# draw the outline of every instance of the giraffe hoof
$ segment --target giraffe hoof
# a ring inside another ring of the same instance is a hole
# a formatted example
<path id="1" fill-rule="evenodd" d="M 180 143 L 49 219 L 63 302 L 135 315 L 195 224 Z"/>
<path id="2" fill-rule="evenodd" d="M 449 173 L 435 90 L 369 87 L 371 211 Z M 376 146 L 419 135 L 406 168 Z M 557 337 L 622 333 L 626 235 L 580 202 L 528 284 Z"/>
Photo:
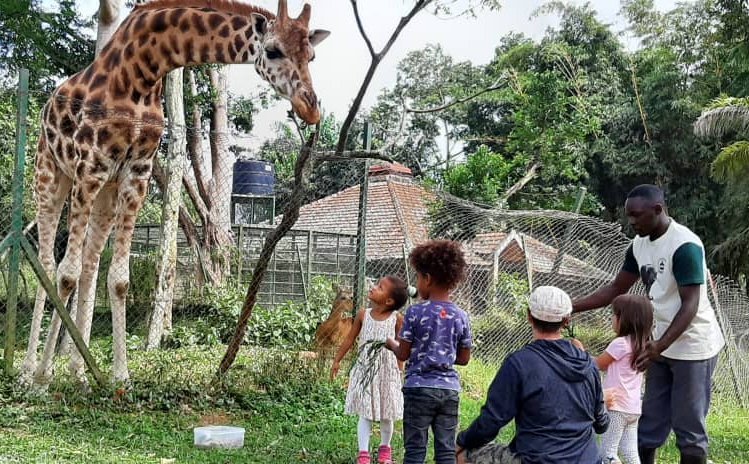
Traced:
<path id="1" fill-rule="evenodd" d="M 42 395 L 47 393 L 49 389 L 50 382 L 45 380 L 46 381 L 41 381 L 38 379 L 34 379 L 34 381 L 30 388 L 33 393 L 38 395 Z"/>
<path id="2" fill-rule="evenodd" d="M 49 389 L 48 388 L 52 381 L 54 372 L 54 369 L 51 365 L 48 369 L 44 369 L 38 368 L 33 377 L 33 388 L 40 391 L 45 392 Z"/>
<path id="3" fill-rule="evenodd" d="M 79 390 L 80 391 L 87 394 L 92 392 L 92 390 L 88 378 L 83 370 L 78 371 L 70 372 L 74 383 Z"/>
<path id="4" fill-rule="evenodd" d="M 22 369 L 18 378 L 18 384 L 21 388 L 28 389 L 32 387 L 34 382 L 33 379 L 33 371 L 26 370 L 22 368 Z"/>
<path id="5" fill-rule="evenodd" d="M 79 391 L 85 394 L 89 394 L 92 393 L 92 389 L 86 377 L 82 378 L 84 379 L 78 379 L 76 382 L 77 388 L 78 386 Z"/>
<path id="6" fill-rule="evenodd" d="M 111 379 L 110 379 L 112 384 L 116 389 L 123 388 L 127 389 L 127 390 L 131 389 L 131 382 L 128 374 L 127 373 L 123 375 L 113 375 Z"/>

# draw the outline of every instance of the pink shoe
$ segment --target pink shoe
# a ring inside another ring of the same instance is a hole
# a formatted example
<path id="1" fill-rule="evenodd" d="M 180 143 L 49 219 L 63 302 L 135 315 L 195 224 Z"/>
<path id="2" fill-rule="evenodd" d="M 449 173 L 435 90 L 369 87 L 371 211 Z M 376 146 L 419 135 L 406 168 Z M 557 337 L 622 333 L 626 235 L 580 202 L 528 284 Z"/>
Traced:
<path id="1" fill-rule="evenodd" d="M 357 464 L 369 464 L 371 463 L 371 459 L 370 455 L 368 451 L 360 451 L 358 455 L 357 462 Z"/>
<path id="2" fill-rule="evenodd" d="M 392 447 L 385 445 L 380 445 L 378 452 L 378 464 L 392 464 Z"/>

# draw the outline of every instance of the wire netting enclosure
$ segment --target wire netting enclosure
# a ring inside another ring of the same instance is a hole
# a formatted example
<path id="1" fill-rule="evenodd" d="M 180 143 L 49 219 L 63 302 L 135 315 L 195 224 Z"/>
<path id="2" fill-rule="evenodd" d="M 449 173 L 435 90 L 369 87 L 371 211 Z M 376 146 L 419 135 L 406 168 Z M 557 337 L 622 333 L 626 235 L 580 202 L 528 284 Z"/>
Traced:
<path id="1" fill-rule="evenodd" d="M 245 346 L 279 346 L 301 351 L 312 347 L 314 331 L 340 301 L 362 301 L 367 283 L 391 273 L 415 283 L 407 258 L 413 246 L 435 237 L 457 240 L 463 245 L 469 267 L 466 279 L 455 292 L 455 301 L 470 313 L 476 344 L 476 357 L 497 367 L 508 353 L 530 341 L 531 333 L 526 321 L 527 296 L 538 285 L 556 285 L 578 298 L 609 281 L 619 271 L 628 242 L 619 225 L 560 211 L 515 211 L 490 209 L 458 199 L 422 183 L 402 166 L 358 159 L 329 159 L 318 153 L 307 174 L 303 205 L 294 228 L 278 243 L 261 286 L 258 301 L 245 338 Z M 127 342 L 132 379 L 154 385 L 175 377 L 198 384 L 210 380 L 194 366 L 198 357 L 221 352 L 235 326 L 251 274 L 267 237 L 281 219 L 289 197 L 291 177 L 278 175 L 271 192 L 234 197 L 232 177 L 235 156 L 227 150 L 225 159 L 184 159 L 194 169 L 182 179 L 192 203 L 183 199 L 179 224 L 166 234 L 162 218 L 166 186 L 155 170 L 147 201 L 134 226 L 127 270 L 112 264 L 114 242 L 107 233 L 100 260 L 84 261 L 83 267 L 93 282 L 90 288 L 79 287 L 68 305 L 74 320 L 76 309 L 92 304 L 93 314 L 86 337 L 104 371 L 108 371 L 112 344 L 111 277 L 127 271 Z M 722 276 L 711 276 L 709 293 L 727 342 L 716 371 L 715 392 L 749 405 L 749 299 L 737 284 Z M 0 301 L 3 313 L 0 338 L 5 346 L 9 324 L 14 328 L 15 367 L 20 367 L 28 344 L 38 279 L 29 262 L 21 260 L 16 273 L 12 249 L 3 250 Z M 572 331 L 592 353 L 599 353 L 613 337 L 609 311 L 601 310 L 574 317 Z M 28 158 L 22 180 L 23 235 L 36 246 L 37 239 L 31 179 L 34 173 L 33 142 L 38 136 L 38 124 L 29 124 Z M 55 363 L 59 382 L 70 382 L 65 364 L 75 350 L 63 330 Z M 182 128 L 207 146 L 232 141 L 232 134 Z M 155 346 L 149 346 L 156 305 L 164 305 L 164 338 Z M 55 242 L 55 263 L 60 263 L 65 253 L 68 221 L 64 210 Z M 173 246 L 176 260 L 170 286 L 163 285 L 161 258 Z M 300 146 L 287 142 L 263 148 L 280 158 L 294 158 Z M 10 295 L 17 292 L 16 321 L 7 318 Z M 0 217 L 0 230 L 5 238 L 11 231 L 11 214 Z M 42 334 L 47 334 L 52 309 L 48 302 L 41 324 Z M 17 155 L 9 151 L 3 154 L 3 168 L 12 167 Z M 1 204 L 11 206 L 12 189 L 1 189 Z M 201 171 L 211 171 L 209 184 L 198 186 Z M 2 133 L 4 147 L 12 146 L 12 134 Z M 236 215 L 237 200 L 250 209 Z M 13 271 L 18 281 L 17 289 L 11 289 Z"/>

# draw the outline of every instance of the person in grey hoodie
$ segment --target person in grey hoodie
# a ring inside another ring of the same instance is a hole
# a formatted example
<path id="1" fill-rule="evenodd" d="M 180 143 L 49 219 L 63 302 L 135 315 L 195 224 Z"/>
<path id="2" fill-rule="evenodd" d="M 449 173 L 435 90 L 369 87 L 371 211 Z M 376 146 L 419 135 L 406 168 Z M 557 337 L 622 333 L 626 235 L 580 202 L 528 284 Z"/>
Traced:
<path id="1" fill-rule="evenodd" d="M 572 309 L 571 300 L 565 292 L 555 287 L 539 287 L 531 293 L 528 318 L 533 331 L 533 342 L 508 356 L 490 386 L 486 402 L 479 415 L 467 429 L 457 436 L 457 464 L 598 464 L 602 462 L 594 435 L 607 431 L 609 419 L 604 406 L 604 397 L 600 377 L 593 359 L 570 341 L 563 338 L 561 331 L 568 324 Z M 491 443 L 502 428 L 514 418 L 516 433 L 509 446 Z"/>

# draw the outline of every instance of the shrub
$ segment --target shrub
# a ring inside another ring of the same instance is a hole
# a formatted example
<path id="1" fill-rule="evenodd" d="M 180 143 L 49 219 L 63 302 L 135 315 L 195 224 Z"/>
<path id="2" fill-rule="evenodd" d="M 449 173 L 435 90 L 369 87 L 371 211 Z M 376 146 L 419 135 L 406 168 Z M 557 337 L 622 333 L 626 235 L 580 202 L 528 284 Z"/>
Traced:
<path id="1" fill-rule="evenodd" d="M 256 305 L 249 321 L 245 339 L 246 343 L 265 347 L 300 348 L 308 345 L 313 341 L 315 331 L 320 322 L 328 316 L 332 300 L 335 296 L 330 279 L 317 275 L 312 280 L 307 304 L 288 301 L 273 309 L 263 307 Z M 236 284 L 231 283 L 221 286 L 205 286 L 202 290 L 200 296 L 194 295 L 189 300 L 200 302 L 190 306 L 200 314 L 200 317 L 184 320 L 176 325 L 166 345 L 175 347 L 228 342 L 233 333 L 245 299 L 245 291 Z"/>

